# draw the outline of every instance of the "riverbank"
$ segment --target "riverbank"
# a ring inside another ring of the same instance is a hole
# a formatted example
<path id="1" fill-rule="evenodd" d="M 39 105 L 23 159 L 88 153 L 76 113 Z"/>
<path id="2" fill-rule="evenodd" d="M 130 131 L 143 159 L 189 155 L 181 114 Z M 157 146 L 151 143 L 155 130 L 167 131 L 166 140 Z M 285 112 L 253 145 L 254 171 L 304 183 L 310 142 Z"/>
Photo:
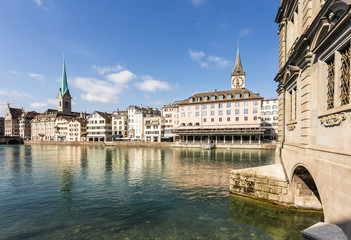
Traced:
<path id="1" fill-rule="evenodd" d="M 83 141 L 79 142 L 59 141 L 32 141 L 26 140 L 23 144 L 32 145 L 30 144 L 37 145 L 43 145 L 41 144 L 50 145 L 61 145 L 84 146 L 106 146 L 110 147 L 119 146 L 132 146 L 155 147 L 170 147 L 191 148 L 202 148 L 202 144 L 190 144 L 175 142 L 140 142 L 126 141 L 104 142 L 92 142 L 86 141 L 88 142 Z M 263 143 L 261 144 L 216 144 L 214 148 L 225 149 L 276 149 L 276 143 Z"/>

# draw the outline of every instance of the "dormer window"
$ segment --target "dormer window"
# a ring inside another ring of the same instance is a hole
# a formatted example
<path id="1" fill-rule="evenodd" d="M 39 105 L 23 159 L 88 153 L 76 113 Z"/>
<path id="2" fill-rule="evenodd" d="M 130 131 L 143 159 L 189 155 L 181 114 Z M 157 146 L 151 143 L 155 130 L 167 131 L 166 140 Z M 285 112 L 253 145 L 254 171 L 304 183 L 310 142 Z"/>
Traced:
<path id="1" fill-rule="evenodd" d="M 227 94 L 227 99 L 232 99 L 232 94 Z"/>
<path id="2" fill-rule="evenodd" d="M 196 100 L 198 102 L 202 101 L 201 100 L 201 97 L 197 97 Z"/>
<path id="3" fill-rule="evenodd" d="M 207 97 L 206 95 L 204 98 L 204 101 L 208 101 L 209 99 L 208 95 Z"/>
<path id="4" fill-rule="evenodd" d="M 219 95 L 219 100 L 223 100 L 225 98 L 224 95 Z"/>
<path id="5" fill-rule="evenodd" d="M 194 98 L 190 97 L 189 100 L 189 102 L 193 102 Z"/>
<path id="6" fill-rule="evenodd" d="M 248 98 L 249 97 L 249 93 L 247 92 L 244 93 L 244 98 Z"/>
<path id="7" fill-rule="evenodd" d="M 241 95 L 240 93 L 236 93 L 235 96 L 236 99 L 238 99 L 242 96 Z"/>
<path id="8" fill-rule="evenodd" d="M 212 95 L 211 98 L 212 101 L 216 100 L 216 96 L 214 95 Z"/>

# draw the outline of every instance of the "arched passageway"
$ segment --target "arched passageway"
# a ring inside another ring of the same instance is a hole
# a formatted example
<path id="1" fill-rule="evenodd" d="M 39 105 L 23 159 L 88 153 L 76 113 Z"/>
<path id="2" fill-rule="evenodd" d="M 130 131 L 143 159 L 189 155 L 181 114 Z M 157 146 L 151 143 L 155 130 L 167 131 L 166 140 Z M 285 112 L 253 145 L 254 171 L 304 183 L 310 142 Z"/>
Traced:
<path id="1" fill-rule="evenodd" d="M 297 166 L 294 171 L 291 183 L 291 190 L 295 198 L 295 205 L 300 208 L 312 208 L 318 210 L 322 209 L 322 202 L 315 182 L 310 172 L 303 166 Z"/>
<path id="2" fill-rule="evenodd" d="M 10 140 L 9 139 L 8 144 L 20 144 L 20 142 L 18 140 L 14 139 Z"/>

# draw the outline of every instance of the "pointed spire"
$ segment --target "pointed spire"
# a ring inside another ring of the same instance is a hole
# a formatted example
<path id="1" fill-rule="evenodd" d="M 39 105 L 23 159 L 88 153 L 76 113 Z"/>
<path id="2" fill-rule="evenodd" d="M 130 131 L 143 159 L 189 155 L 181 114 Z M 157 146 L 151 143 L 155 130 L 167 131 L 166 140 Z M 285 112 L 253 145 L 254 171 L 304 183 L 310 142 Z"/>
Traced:
<path id="1" fill-rule="evenodd" d="M 67 91 L 69 92 L 68 88 L 67 79 L 65 65 L 64 52 L 63 54 L 63 66 L 62 77 L 62 81 L 60 90 L 62 97 Z"/>
<path id="2" fill-rule="evenodd" d="M 237 53 L 236 60 L 233 72 L 232 71 L 232 76 L 235 75 L 245 75 L 245 73 L 242 67 L 241 58 L 240 60 L 239 45 L 239 40 L 237 43 Z"/>

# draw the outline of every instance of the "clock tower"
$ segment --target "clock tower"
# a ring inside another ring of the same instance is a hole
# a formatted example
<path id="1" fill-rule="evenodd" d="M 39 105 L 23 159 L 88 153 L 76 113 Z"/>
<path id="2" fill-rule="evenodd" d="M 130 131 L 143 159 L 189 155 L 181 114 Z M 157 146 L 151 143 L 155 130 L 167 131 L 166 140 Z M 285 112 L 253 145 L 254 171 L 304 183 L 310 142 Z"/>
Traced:
<path id="1" fill-rule="evenodd" d="M 245 88 L 245 79 L 246 75 L 242 67 L 239 51 L 239 46 L 237 52 L 236 60 L 235 64 L 234 69 L 231 74 L 231 88 L 234 89 L 238 89 Z"/>

